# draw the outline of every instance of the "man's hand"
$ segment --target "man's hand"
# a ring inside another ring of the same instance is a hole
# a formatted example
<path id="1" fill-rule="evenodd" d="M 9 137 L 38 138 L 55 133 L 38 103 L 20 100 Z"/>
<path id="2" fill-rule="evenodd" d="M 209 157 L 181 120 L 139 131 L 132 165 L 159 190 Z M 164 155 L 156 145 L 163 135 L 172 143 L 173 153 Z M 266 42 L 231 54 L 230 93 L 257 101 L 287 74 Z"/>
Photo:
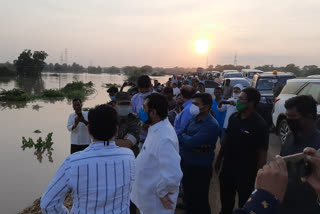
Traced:
<path id="1" fill-rule="evenodd" d="M 234 101 L 229 101 L 229 104 L 235 106 L 236 106 L 236 102 Z"/>
<path id="2" fill-rule="evenodd" d="M 302 182 L 308 182 L 314 189 L 317 193 L 320 198 L 320 154 L 313 148 L 308 147 L 304 149 L 304 154 L 308 155 L 307 156 L 307 162 L 310 164 L 311 168 L 311 175 L 307 177 L 303 178 L 301 178 Z"/>
<path id="3" fill-rule="evenodd" d="M 174 202 L 171 200 L 170 195 L 174 194 L 172 193 L 170 193 L 170 192 L 162 198 L 160 198 L 162 204 L 164 208 L 169 209 L 174 209 L 173 204 L 174 206 Z"/>
<path id="4" fill-rule="evenodd" d="M 221 108 L 223 104 L 228 104 L 228 101 L 220 101 L 218 105 L 218 108 Z"/>
<path id="5" fill-rule="evenodd" d="M 276 197 L 280 202 L 283 200 L 285 194 L 288 181 L 288 174 L 286 164 L 284 160 L 279 156 L 276 156 L 276 161 L 273 161 L 268 164 L 266 164 L 263 168 L 259 170 L 256 179 L 255 188 L 258 189 L 262 189 L 270 193 Z"/>

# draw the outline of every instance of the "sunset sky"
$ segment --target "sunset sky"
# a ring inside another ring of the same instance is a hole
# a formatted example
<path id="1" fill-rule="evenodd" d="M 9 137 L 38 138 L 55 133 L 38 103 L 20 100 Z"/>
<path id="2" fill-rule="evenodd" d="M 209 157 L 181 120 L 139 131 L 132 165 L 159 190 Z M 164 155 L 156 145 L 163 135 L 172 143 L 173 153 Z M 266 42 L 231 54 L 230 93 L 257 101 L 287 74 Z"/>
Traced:
<path id="1" fill-rule="evenodd" d="M 185 67 L 205 66 L 206 62 L 206 54 L 200 54 L 195 51 L 194 42 L 198 39 L 204 37 L 210 40 L 210 45 L 208 54 L 209 64 L 233 64 L 234 56 L 238 52 L 238 64 L 255 66 L 267 64 L 282 65 L 293 63 L 300 65 L 315 64 L 320 66 L 320 0 L 184 0 L 62 0 L 0 0 L 0 62 L 13 61 L 23 49 L 44 50 L 49 54 L 47 62 L 60 62 L 60 55 L 67 47 L 69 62 L 76 62 L 86 66 L 90 64 L 104 66 L 148 65 L 166 67 L 180 66 Z"/>

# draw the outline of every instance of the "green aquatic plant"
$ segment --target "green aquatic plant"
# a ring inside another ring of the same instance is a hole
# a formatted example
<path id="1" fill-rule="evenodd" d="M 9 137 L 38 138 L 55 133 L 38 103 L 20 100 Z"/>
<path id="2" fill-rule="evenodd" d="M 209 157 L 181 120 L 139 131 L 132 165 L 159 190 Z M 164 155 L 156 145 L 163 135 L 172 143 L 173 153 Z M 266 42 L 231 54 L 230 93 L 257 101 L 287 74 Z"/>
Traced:
<path id="1" fill-rule="evenodd" d="M 82 99 L 91 94 L 94 92 L 93 84 L 91 81 L 87 83 L 83 83 L 82 81 L 73 81 L 72 83 L 68 83 L 65 87 L 61 89 L 61 91 L 64 95 L 66 98 L 71 99 L 78 98 L 82 98 Z"/>
<path id="2" fill-rule="evenodd" d="M 113 83 L 107 83 L 103 85 L 103 87 L 108 88 L 114 87 L 119 88 L 121 87 L 121 85 Z"/>
<path id="3" fill-rule="evenodd" d="M 22 147 L 23 151 L 27 148 L 31 149 L 32 148 L 34 147 L 35 151 L 34 154 L 36 155 L 39 162 L 42 162 L 42 157 L 45 151 L 47 151 L 46 157 L 47 155 L 50 162 L 53 162 L 52 156 L 52 152 L 53 150 L 52 146 L 54 142 L 52 140 L 53 132 L 49 132 L 44 141 L 41 136 L 36 140 L 36 144 L 32 138 L 28 138 L 28 140 L 24 137 L 22 137 L 22 144 L 21 149 Z M 38 131 L 40 130 L 35 130 Z"/>
<path id="4" fill-rule="evenodd" d="M 60 90 L 54 89 L 47 89 L 43 91 L 41 96 L 44 98 L 53 98 L 60 97 L 64 97 L 64 95 Z"/>
<path id="5" fill-rule="evenodd" d="M 34 133 L 38 133 L 37 134 L 42 132 L 38 129 L 34 131 Z"/>
<path id="6" fill-rule="evenodd" d="M 41 108 L 43 107 L 39 105 L 37 103 L 36 105 L 32 105 L 32 110 L 40 111 L 38 110 Z"/>
<path id="7" fill-rule="evenodd" d="M 15 88 L 11 90 L 6 90 L 2 89 L 2 91 L 0 93 L 0 100 L 3 101 L 26 101 L 31 100 L 32 96 L 28 94 L 24 91 L 21 89 Z"/>

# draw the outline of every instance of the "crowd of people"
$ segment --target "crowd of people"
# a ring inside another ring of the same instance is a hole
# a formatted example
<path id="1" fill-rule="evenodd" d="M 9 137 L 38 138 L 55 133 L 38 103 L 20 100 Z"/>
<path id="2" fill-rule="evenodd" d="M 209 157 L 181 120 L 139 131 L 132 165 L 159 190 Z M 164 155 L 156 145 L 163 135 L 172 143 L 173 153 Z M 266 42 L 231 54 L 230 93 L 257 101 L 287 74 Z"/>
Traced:
<path id="1" fill-rule="evenodd" d="M 258 114 L 256 109 L 260 99 L 260 93 L 256 89 L 238 84 L 233 87 L 226 81 L 225 86 L 215 88 L 213 96 L 205 92 L 204 80 L 214 80 L 213 76 L 207 75 L 198 76 L 188 75 L 170 78 L 168 82 L 162 85 L 155 79 L 153 85 L 149 76 L 141 75 L 135 84 L 125 82 L 119 91 L 115 86 L 108 89 L 111 102 L 99 105 L 86 112 L 82 110 L 82 102 L 79 98 L 73 100 L 74 113 L 69 116 L 67 127 L 71 134 L 71 153 L 60 167 L 41 198 L 41 206 L 43 213 L 70 213 L 62 204 L 68 192 L 72 193 L 73 203 L 71 213 L 103 213 L 158 214 L 173 214 L 176 207 L 182 207 L 187 214 L 210 214 L 209 191 L 213 170 L 219 175 L 221 209 L 220 214 L 271 214 L 275 213 L 292 214 L 311 214 L 320 213 L 320 155 L 317 151 L 320 147 L 320 132 L 316 127 L 317 102 L 310 96 L 297 96 L 286 101 L 287 119 L 291 132 L 287 137 L 280 154 L 274 160 L 267 164 L 267 156 L 269 144 L 269 129 L 263 118 Z M 293 154 L 303 152 L 310 171 L 308 175 L 300 176 L 292 166 L 288 166 L 282 156 Z M 214 156 L 217 142 L 222 144 L 217 157 Z M 234 210 L 237 193 L 239 209 Z M 123 92 L 124 86 L 132 86 L 127 92 Z M 182 203 L 177 204 L 179 194 L 182 198 Z"/>

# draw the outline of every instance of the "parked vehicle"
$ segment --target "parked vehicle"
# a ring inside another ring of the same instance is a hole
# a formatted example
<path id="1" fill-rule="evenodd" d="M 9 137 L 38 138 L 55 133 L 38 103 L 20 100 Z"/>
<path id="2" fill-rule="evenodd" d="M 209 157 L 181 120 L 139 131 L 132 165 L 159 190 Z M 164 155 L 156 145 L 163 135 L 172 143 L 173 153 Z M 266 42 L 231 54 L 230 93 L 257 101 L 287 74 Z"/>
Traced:
<path id="1" fill-rule="evenodd" d="M 280 94 L 275 100 L 272 117 L 273 124 L 276 128 L 276 132 L 279 136 L 283 145 L 284 142 L 289 131 L 289 128 L 286 121 L 286 116 L 285 114 L 286 110 L 284 106 L 286 100 L 292 97 L 299 95 L 311 95 L 318 103 L 317 109 L 318 119 L 318 128 L 320 128 L 320 77 L 314 77 L 310 78 L 299 78 L 288 80 L 286 85 L 283 89 Z"/>
<path id="2" fill-rule="evenodd" d="M 223 78 L 222 76 L 223 79 L 236 78 L 242 78 L 243 77 L 241 73 L 239 72 L 231 72 L 223 74 Z"/>
<path id="3" fill-rule="evenodd" d="M 231 73 L 240 72 L 238 70 L 223 70 L 222 74 L 221 72 L 221 77 L 225 76 L 223 75 L 227 73 Z"/>
<path id="4" fill-rule="evenodd" d="M 273 89 L 275 82 L 279 83 L 283 86 L 286 84 L 287 80 L 292 79 L 296 77 L 295 75 L 289 72 L 277 72 L 276 74 L 272 72 L 266 72 L 259 74 L 255 74 L 252 81 L 251 86 L 255 88 L 261 93 L 261 97 L 260 102 L 257 107 L 257 109 L 260 114 L 265 120 L 270 127 L 272 126 L 272 112 L 274 101 Z"/>
<path id="5" fill-rule="evenodd" d="M 250 85 L 250 84 L 247 79 L 243 78 L 227 78 L 230 79 L 230 84 L 232 87 L 237 84 L 242 84 L 243 87 L 246 88 L 244 87 L 249 87 Z M 222 84 L 224 86 L 225 84 L 225 80 L 226 80 L 225 78 Z"/>
<path id="6" fill-rule="evenodd" d="M 221 86 L 221 84 L 220 86 L 217 82 L 210 80 L 205 80 L 204 82 L 205 88 L 205 92 L 210 94 L 213 98 L 213 99 L 215 98 L 214 93 L 214 89 Z"/>
<path id="7" fill-rule="evenodd" d="M 242 69 L 241 72 L 244 78 L 245 78 L 249 81 L 250 85 L 255 74 L 259 74 L 263 73 L 263 71 L 255 69 Z"/>

